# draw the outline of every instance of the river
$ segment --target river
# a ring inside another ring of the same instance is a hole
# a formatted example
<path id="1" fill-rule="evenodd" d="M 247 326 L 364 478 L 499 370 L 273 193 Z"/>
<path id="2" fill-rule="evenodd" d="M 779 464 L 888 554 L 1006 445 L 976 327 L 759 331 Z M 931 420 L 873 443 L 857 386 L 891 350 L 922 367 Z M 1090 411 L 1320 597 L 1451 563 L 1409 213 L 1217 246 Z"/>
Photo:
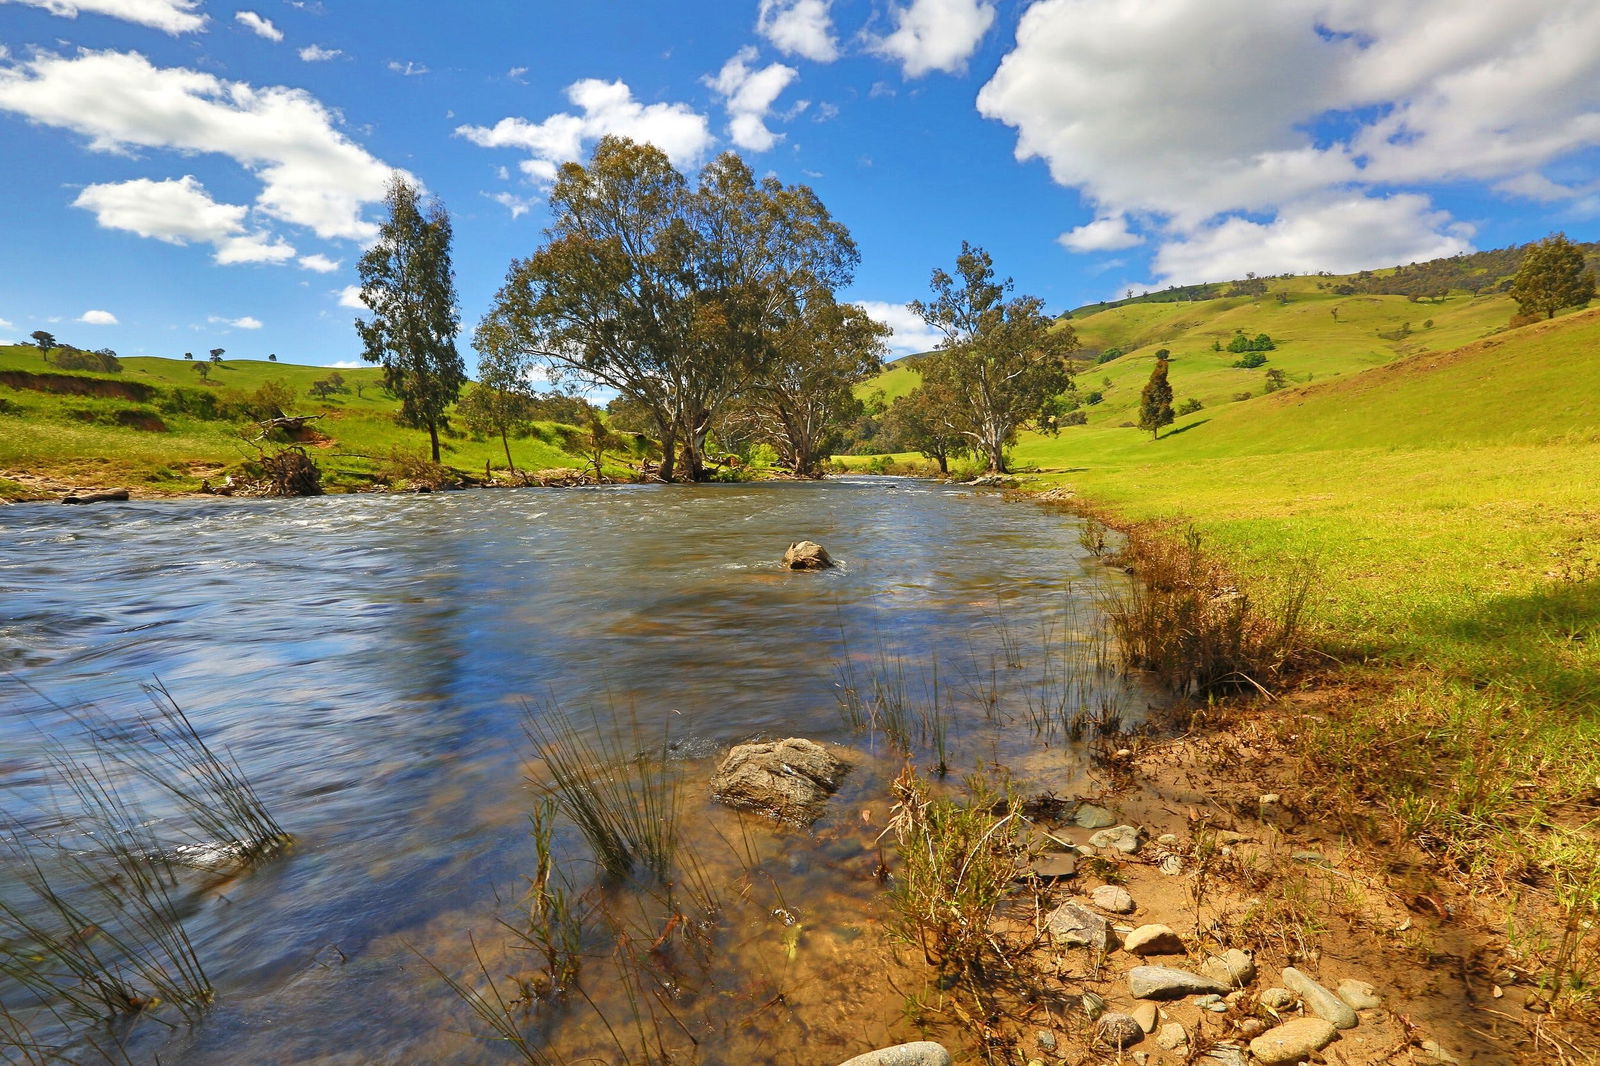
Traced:
<path id="1" fill-rule="evenodd" d="M 937 702 L 952 780 L 984 763 L 1008 767 L 1020 789 L 1070 795 L 1089 787 L 1087 753 L 1062 727 L 1061 708 L 1142 717 L 1148 698 L 1089 666 L 1101 652 L 1097 603 L 1122 578 L 1086 557 L 1069 515 L 952 486 L 864 477 L 804 483 L 508 491 L 309 499 L 140 502 L 80 508 L 23 504 L 0 510 L 0 806 L 11 820 L 14 864 L 23 828 L 65 832 L 51 799 L 49 745 L 79 746 L 82 718 L 124 724 L 149 706 L 139 686 L 159 679 L 213 747 L 231 753 L 295 843 L 287 853 L 239 876 L 186 878 L 183 924 L 217 994 L 197 1024 L 140 1023 L 115 1030 L 131 1061 L 197 1064 L 519 1061 L 514 1048 L 491 1041 L 440 972 L 482 992 L 512 970 L 535 971 L 534 953 L 506 929 L 526 920 L 536 769 L 528 722 L 646 747 L 669 740 L 686 845 L 719 903 L 678 957 L 651 940 L 685 905 L 598 883 L 583 839 L 559 824 L 553 854 L 573 893 L 638 931 L 631 976 L 615 948 L 619 925 L 585 935 L 582 997 L 535 1009 L 521 1024 L 553 1060 L 623 1061 L 618 1043 L 673 1044 L 678 1061 L 820 1063 L 916 1035 L 883 978 L 900 964 L 883 938 L 875 840 L 889 814 L 888 784 L 905 760 L 884 722 L 862 728 L 843 709 L 844 690 L 892 692 L 923 710 L 907 732 L 911 760 L 927 771 L 939 760 L 927 708 Z M 857 765 L 824 817 L 808 830 L 784 829 L 713 805 L 704 787 L 719 752 L 737 741 L 794 735 L 839 744 Z M 779 562 L 790 540 L 819 540 L 842 565 L 822 573 L 789 573 Z M 26 998 L 0 978 L 5 1005 L 26 1016 Z"/>

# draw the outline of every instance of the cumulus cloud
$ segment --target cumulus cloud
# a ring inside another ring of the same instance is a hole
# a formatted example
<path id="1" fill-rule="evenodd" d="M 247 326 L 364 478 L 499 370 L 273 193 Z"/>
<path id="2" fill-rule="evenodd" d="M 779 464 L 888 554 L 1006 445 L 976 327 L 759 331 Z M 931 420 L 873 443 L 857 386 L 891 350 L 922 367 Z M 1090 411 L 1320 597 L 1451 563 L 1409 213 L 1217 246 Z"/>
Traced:
<path id="1" fill-rule="evenodd" d="M 484 148 L 520 148 L 531 155 L 519 165 L 526 175 L 543 182 L 552 181 L 560 164 L 580 158 L 586 146 L 607 135 L 617 135 L 656 145 L 680 168 L 695 165 L 714 141 L 706 118 L 682 103 L 641 104 L 624 82 L 585 79 L 568 86 L 566 94 L 579 113 L 561 112 L 536 123 L 517 117 L 505 117 L 491 127 L 464 125 L 457 128 L 456 134 Z"/>
<path id="2" fill-rule="evenodd" d="M 0 0 L 0 3 L 20 3 L 48 10 L 52 14 L 74 19 L 80 12 L 100 14 L 151 27 L 173 35 L 201 30 L 206 22 L 206 17 L 196 13 L 201 0 Z"/>
<path id="3" fill-rule="evenodd" d="M 360 299 L 361 287 L 357 285 L 348 285 L 339 291 L 338 307 L 351 308 L 363 311 L 368 311 L 367 305 Z"/>
<path id="4" fill-rule="evenodd" d="M 736 145 L 751 151 L 766 151 L 783 138 L 766 127 L 766 119 L 778 96 L 798 76 L 795 69 L 775 62 L 757 70 L 750 65 L 756 58 L 756 48 L 746 47 L 729 59 L 716 76 L 704 78 L 704 82 L 723 100 L 729 116 L 729 137 Z"/>
<path id="5" fill-rule="evenodd" d="M 488 194 L 490 199 L 504 207 L 510 212 L 513 220 L 530 211 L 533 205 L 533 201 L 527 198 L 521 197 L 509 192 L 503 192 Z"/>
<path id="6" fill-rule="evenodd" d="M 838 58 L 839 48 L 833 30 L 830 10 L 831 0 L 760 0 L 756 31 L 785 54 L 797 55 L 817 62 L 828 63 Z"/>
<path id="7" fill-rule="evenodd" d="M 298 50 L 298 57 L 305 62 L 320 62 L 329 61 L 344 55 L 343 51 L 339 49 L 327 49 L 315 44 L 310 44 Z"/>
<path id="8" fill-rule="evenodd" d="M 338 271 L 342 265 L 342 261 L 332 259 L 322 254 L 314 254 L 300 257 L 297 262 L 301 268 L 319 273 L 330 273 Z"/>
<path id="9" fill-rule="evenodd" d="M 262 328 L 263 323 L 252 316 L 245 316 L 233 319 L 212 315 L 207 318 L 208 323 L 214 325 L 220 325 L 233 328 L 247 330 L 257 330 Z"/>
<path id="10" fill-rule="evenodd" d="M 1043 159 L 1057 183 L 1078 189 L 1103 219 L 1131 213 L 1180 244 L 1162 262 L 1188 269 L 1199 249 L 1216 250 L 1218 278 L 1237 251 L 1228 233 L 1322 241 L 1328 260 L 1318 260 L 1316 248 L 1276 256 L 1331 270 L 1349 248 L 1332 229 L 1311 225 L 1331 196 L 1365 204 L 1364 216 L 1390 216 L 1403 204 L 1413 247 L 1373 256 L 1360 265 L 1420 258 L 1464 239 L 1447 216 L 1393 197 L 1449 182 L 1502 183 L 1505 192 L 1556 194 L 1540 172 L 1551 164 L 1600 144 L 1600 8 L 1587 0 L 1533 0 L 1514 6 L 1434 0 L 1379 5 L 1356 0 L 1287 0 L 1264 6 L 1244 0 L 1178 0 L 1133 5 L 1108 0 L 1036 0 L 1019 21 L 1015 44 L 977 99 L 980 113 L 1016 128 L 1018 159 Z"/>
<path id="11" fill-rule="evenodd" d="M 307 227 L 322 238 L 374 239 L 378 228 L 361 217 L 364 206 L 382 200 L 393 170 L 349 140 L 339 129 L 336 116 L 305 91 L 283 87 L 260 88 L 181 68 L 157 68 L 139 53 L 85 52 L 70 58 L 46 54 L 12 67 L 0 67 L 0 109 L 18 113 L 37 123 L 64 128 L 88 137 L 91 150 L 119 153 L 137 147 L 228 155 L 264 183 L 254 207 L 261 216 Z"/>
<path id="12" fill-rule="evenodd" d="M 1059 243 L 1070 250 L 1080 252 L 1112 251 L 1136 246 L 1144 242 L 1144 237 L 1129 230 L 1125 216 L 1118 215 L 1112 217 L 1100 218 L 1061 234 L 1058 238 Z"/>
<path id="13" fill-rule="evenodd" d="M 80 323 L 90 325 L 102 326 L 117 325 L 119 321 L 114 314 L 105 310 L 92 309 L 86 311 L 76 320 Z"/>
<path id="14" fill-rule="evenodd" d="M 944 339 L 943 335 L 928 325 L 905 305 L 877 301 L 861 300 L 854 303 L 874 319 L 888 326 L 894 331 L 892 337 L 886 342 L 892 352 L 898 355 L 915 354 L 933 350 Z"/>
<path id="15" fill-rule="evenodd" d="M 895 28 L 889 35 L 871 40 L 871 51 L 899 62 L 906 77 L 915 78 L 932 71 L 960 73 L 994 22 L 997 10 L 992 0 L 913 0 L 909 5 L 891 9 Z"/>
<path id="16" fill-rule="evenodd" d="M 386 67 L 391 71 L 408 77 L 425 75 L 431 72 L 429 68 L 424 65 L 407 60 L 403 63 L 391 60 Z"/>
<path id="17" fill-rule="evenodd" d="M 293 257 L 295 249 L 267 232 L 246 230 L 247 206 L 216 203 L 194 177 L 187 175 L 180 179 L 160 181 L 146 179 L 88 185 L 75 200 L 72 205 L 93 212 L 99 225 L 174 244 L 208 243 L 214 246 L 214 261 L 222 265 L 264 262 L 281 262 Z"/>
<path id="18" fill-rule="evenodd" d="M 252 11 L 242 10 L 235 13 L 235 20 L 262 37 L 275 42 L 281 42 L 284 34 L 268 19 Z"/>

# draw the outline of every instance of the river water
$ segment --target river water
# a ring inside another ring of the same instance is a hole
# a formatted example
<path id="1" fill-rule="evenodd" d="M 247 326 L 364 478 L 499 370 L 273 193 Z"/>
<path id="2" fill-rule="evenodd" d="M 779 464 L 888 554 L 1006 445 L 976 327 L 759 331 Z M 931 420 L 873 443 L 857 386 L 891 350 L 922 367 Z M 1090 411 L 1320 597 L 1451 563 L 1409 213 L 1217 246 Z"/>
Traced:
<path id="1" fill-rule="evenodd" d="M 582 837 L 558 823 L 553 857 L 574 896 L 610 923 L 583 933 L 582 993 L 515 1015 L 532 1044 L 557 1060 L 676 1062 L 834 1062 L 884 1042 L 917 1037 L 901 1008 L 914 971 L 884 936 L 875 840 L 889 814 L 888 782 L 908 759 L 928 772 L 939 760 L 938 719 L 952 779 L 990 762 L 1008 767 L 1019 788 L 1068 796 L 1092 789 L 1085 750 L 1060 725 L 1074 712 L 1142 716 L 1147 699 L 1090 666 L 1101 651 L 1097 605 L 1117 578 L 1084 556 L 1070 516 L 951 486 L 861 477 L 820 483 L 539 490 L 274 501 L 218 500 L 0 509 L 0 803 L 11 826 L 52 831 L 49 745 L 79 745 L 83 718 L 118 724 L 149 708 L 139 686 L 159 679 L 214 748 L 231 753 L 295 843 L 286 854 L 240 876 L 186 878 L 183 923 L 217 995 L 198 1023 L 148 1021 L 115 1029 L 131 1061 L 175 1064 L 519 1061 L 508 1044 L 492 1041 L 442 975 L 489 995 L 540 967 L 519 937 L 536 860 L 529 825 L 539 774 L 527 723 L 649 748 L 668 738 L 685 844 L 712 908 L 601 883 Z M 857 766 L 818 824 L 796 831 L 724 810 L 705 796 L 717 754 L 736 741 L 797 735 L 839 745 Z M 902 753 L 890 726 L 846 714 L 841 694 L 850 689 L 918 707 Z M 842 565 L 823 573 L 789 573 L 779 562 L 789 541 L 821 541 Z M 5 1005 L 27 1016 L 27 998 L 0 979 Z"/>

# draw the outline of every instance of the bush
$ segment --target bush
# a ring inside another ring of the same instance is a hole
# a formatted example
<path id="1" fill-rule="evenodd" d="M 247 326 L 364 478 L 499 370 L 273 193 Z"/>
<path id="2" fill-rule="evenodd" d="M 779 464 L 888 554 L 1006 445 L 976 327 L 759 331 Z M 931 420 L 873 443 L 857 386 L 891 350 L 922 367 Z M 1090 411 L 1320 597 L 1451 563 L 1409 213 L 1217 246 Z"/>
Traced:
<path id="1" fill-rule="evenodd" d="M 1173 413 L 1178 416 L 1183 416 L 1195 413 L 1203 410 L 1204 406 L 1200 401 L 1190 396 L 1180 403 Z"/>
<path id="2" fill-rule="evenodd" d="M 1242 392 L 1237 392 L 1232 395 L 1232 400 L 1235 402 L 1245 401 L 1251 399 L 1253 394 L 1247 390 Z"/>
<path id="3" fill-rule="evenodd" d="M 1095 362 L 1098 364 L 1103 364 L 1111 361 L 1125 354 L 1121 347 L 1114 346 L 1107 349 L 1100 354 Z"/>
<path id="4" fill-rule="evenodd" d="M 1060 416 L 1057 421 L 1057 425 L 1062 426 L 1085 425 L 1087 422 L 1087 416 L 1085 412 L 1081 410 L 1072 410 Z"/>
<path id="5" fill-rule="evenodd" d="M 1103 392 L 1096 390 L 1085 394 L 1083 398 L 1083 403 L 1091 406 L 1096 405 L 1102 402 L 1104 398 Z"/>
<path id="6" fill-rule="evenodd" d="M 1267 357 L 1257 351 L 1252 351 L 1242 356 L 1230 365 L 1235 368 L 1250 369 L 1259 368 L 1267 362 Z"/>
<path id="7" fill-rule="evenodd" d="M 754 466 L 771 468 L 778 464 L 779 458 L 777 451 L 773 446 L 762 441 L 752 446 L 749 450 L 747 461 L 750 466 Z"/>

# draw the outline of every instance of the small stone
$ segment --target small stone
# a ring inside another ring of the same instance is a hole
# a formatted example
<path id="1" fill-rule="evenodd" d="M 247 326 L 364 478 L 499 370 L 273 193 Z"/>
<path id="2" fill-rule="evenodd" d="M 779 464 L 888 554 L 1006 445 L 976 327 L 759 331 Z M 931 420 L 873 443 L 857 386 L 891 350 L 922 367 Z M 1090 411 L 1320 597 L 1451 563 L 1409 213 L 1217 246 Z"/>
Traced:
<path id="1" fill-rule="evenodd" d="M 1359 1011 L 1379 1008 L 1383 1003 L 1374 986 L 1364 981 L 1353 979 L 1347 979 L 1340 982 L 1337 988 L 1337 996 L 1353 1009 Z"/>
<path id="2" fill-rule="evenodd" d="M 1079 904 L 1068 902 L 1058 907 L 1047 916 L 1045 922 L 1046 928 L 1056 944 L 1067 946 L 1082 946 L 1101 952 L 1111 952 L 1118 944 L 1108 921 Z"/>
<path id="3" fill-rule="evenodd" d="M 1441 1066 L 1460 1066 L 1458 1059 L 1434 1040 L 1430 1039 L 1424 1039 L 1419 1042 L 1419 1062 L 1439 1064 Z"/>
<path id="4" fill-rule="evenodd" d="M 1266 1031 L 1268 1027 L 1265 1021 L 1256 1017 L 1248 1017 L 1241 1020 L 1238 1024 L 1238 1030 L 1244 1038 L 1249 1039 L 1260 1035 Z"/>
<path id="5" fill-rule="evenodd" d="M 1246 1054 L 1242 1048 L 1232 1044 L 1217 1044 L 1211 1048 L 1201 1057 L 1220 1066 L 1248 1066 Z"/>
<path id="6" fill-rule="evenodd" d="M 1129 971 L 1127 977 L 1130 992 L 1134 998 L 1162 1000 L 1179 998 L 1194 994 L 1221 994 L 1230 991 L 1227 987 L 1208 978 L 1175 968 L 1152 966 L 1137 966 Z"/>
<path id="7" fill-rule="evenodd" d="M 1141 956 L 1158 955 L 1183 954 L 1185 950 L 1183 941 L 1170 927 L 1158 924 L 1149 924 L 1138 927 L 1128 934 L 1124 941 L 1124 949 L 1130 953 Z"/>
<path id="8" fill-rule="evenodd" d="M 1235 988 L 1241 988 L 1250 984 L 1255 978 L 1257 970 L 1252 957 L 1248 952 L 1237 949 L 1230 949 L 1221 954 L 1208 957 L 1201 965 L 1200 972 L 1205 975 Z"/>
<path id="9" fill-rule="evenodd" d="M 1341 1029 L 1355 1028 L 1359 1021 L 1354 1011 L 1335 994 L 1293 967 L 1286 967 L 1281 973 L 1284 986 L 1299 994 L 1309 1012 Z"/>
<path id="10" fill-rule="evenodd" d="M 1271 1010 L 1278 1011 L 1288 1010 L 1294 1005 L 1296 998 L 1294 994 L 1287 989 L 1279 987 L 1270 987 L 1262 991 L 1258 997 L 1258 1002 L 1263 1006 Z"/>
<path id="11" fill-rule="evenodd" d="M 1322 852 L 1313 850 L 1297 850 L 1290 853 L 1291 860 L 1309 865 L 1324 866 L 1330 865 Z"/>
<path id="12" fill-rule="evenodd" d="M 1137 1006 L 1130 1012 L 1130 1016 L 1139 1024 L 1144 1033 L 1149 1034 L 1155 1030 L 1159 1015 L 1159 1010 L 1156 1004 L 1152 1002 L 1146 1002 Z"/>
<path id="13" fill-rule="evenodd" d="M 1149 1057 L 1147 1053 L 1137 1051 L 1132 1053 L 1130 1057 L 1137 1066 L 1145 1066 L 1149 1061 Z"/>
<path id="14" fill-rule="evenodd" d="M 1180 839 L 1176 834 L 1170 833 L 1160 835 L 1157 839 L 1157 843 L 1166 847 L 1175 847 L 1180 843 Z"/>
<path id="15" fill-rule="evenodd" d="M 1090 897 L 1093 904 L 1102 910 L 1118 914 L 1132 913 L 1136 908 L 1134 900 L 1125 888 L 1114 885 L 1102 885 L 1093 890 Z"/>
<path id="16" fill-rule="evenodd" d="M 1128 854 L 1132 854 L 1138 851 L 1141 843 L 1140 829 L 1130 825 L 1120 825 L 1115 827 L 1102 830 L 1092 835 L 1088 840 L 1091 847 L 1106 849 L 1113 849 Z"/>
<path id="17" fill-rule="evenodd" d="M 1055 1050 L 1058 1042 L 1057 1038 L 1053 1032 L 1046 1030 L 1041 1030 L 1036 1033 L 1035 1040 L 1036 1045 L 1042 1052 L 1051 1052 Z"/>
<path id="18" fill-rule="evenodd" d="M 839 1066 L 952 1066 L 952 1060 L 948 1051 L 940 1044 L 930 1041 L 916 1041 L 868 1052 L 845 1061 Z"/>
<path id="19" fill-rule="evenodd" d="M 1174 1051 L 1187 1047 L 1188 1041 L 1187 1033 L 1181 1024 L 1173 1022 L 1162 1025 L 1156 1035 L 1156 1044 L 1164 1050 Z"/>
<path id="20" fill-rule="evenodd" d="M 1299 1018 L 1276 1027 L 1250 1041 L 1250 1051 L 1258 1061 L 1269 1066 L 1299 1062 L 1314 1052 L 1322 1050 L 1337 1038 L 1335 1027 L 1327 1021 L 1319 1018 Z"/>
<path id="21" fill-rule="evenodd" d="M 1214 993 L 1210 993 L 1196 997 L 1194 1001 L 1195 1005 L 1204 1009 L 1211 1009 L 1220 1004 L 1226 1009 L 1226 1005 L 1222 996 Z"/>
<path id="22" fill-rule="evenodd" d="M 1073 817 L 1074 825 L 1084 829 L 1100 829 L 1110 827 L 1116 824 L 1115 816 L 1107 809 L 1093 804 L 1083 803 L 1077 809 Z"/>
<path id="23" fill-rule="evenodd" d="M 1099 1019 L 1096 1029 L 1096 1036 L 1099 1041 L 1118 1050 L 1125 1049 L 1142 1040 L 1145 1031 L 1132 1016 L 1122 1013 L 1107 1013 Z"/>
<path id="24" fill-rule="evenodd" d="M 1086 858 L 1096 858 L 1097 854 L 1095 849 L 1084 844 L 1073 845 L 1072 852 L 1081 857 Z"/>
<path id="25" fill-rule="evenodd" d="M 1173 853 L 1163 856 L 1160 860 L 1157 868 L 1161 874 L 1169 876 L 1177 876 L 1183 872 L 1183 859 L 1177 854 Z"/>

